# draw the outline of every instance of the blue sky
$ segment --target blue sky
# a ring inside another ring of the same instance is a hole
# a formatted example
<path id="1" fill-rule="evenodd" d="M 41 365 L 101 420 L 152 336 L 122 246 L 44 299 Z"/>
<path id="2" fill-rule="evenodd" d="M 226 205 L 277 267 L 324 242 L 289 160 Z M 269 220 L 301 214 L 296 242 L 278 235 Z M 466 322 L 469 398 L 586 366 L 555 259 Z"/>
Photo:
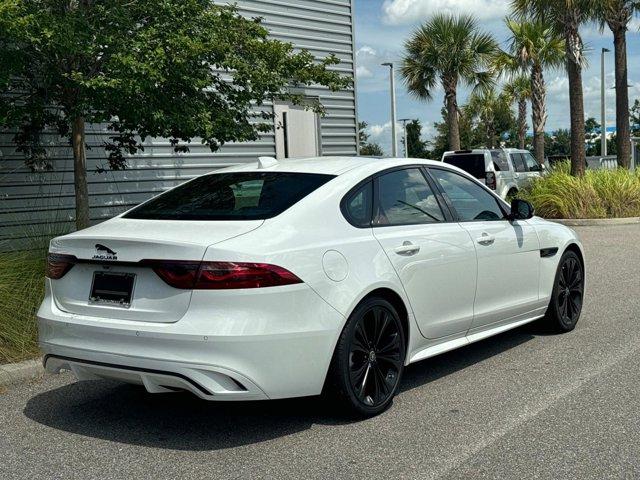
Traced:
<path id="1" fill-rule="evenodd" d="M 359 118 L 370 124 L 369 131 L 372 140 L 379 143 L 386 151 L 390 152 L 390 110 L 388 68 L 379 65 L 383 62 L 399 62 L 402 57 L 403 43 L 415 27 L 435 12 L 469 13 L 475 16 L 481 28 L 492 33 L 505 49 L 509 37 L 503 20 L 508 11 L 509 0 L 355 0 L 355 21 Z M 601 34 L 596 24 L 583 27 L 582 34 L 588 49 L 587 53 L 589 64 L 583 75 L 586 114 L 600 119 L 600 53 L 602 46 L 613 50 L 613 38 L 608 30 Z M 397 75 L 398 118 L 419 118 L 422 122 L 424 135 L 428 138 L 433 135 L 433 123 L 440 120 L 440 111 L 442 104 L 442 91 L 434 91 L 434 100 L 428 103 L 414 99 L 406 91 L 401 80 Z M 568 86 L 564 70 L 546 71 L 549 113 L 547 129 L 567 128 L 569 124 Z M 627 35 L 630 99 L 640 98 L 640 22 L 635 18 Z M 607 99 L 608 126 L 615 124 L 613 57 L 611 52 L 606 58 Z M 459 103 L 464 105 L 468 92 L 463 89 L 460 93 Z"/>

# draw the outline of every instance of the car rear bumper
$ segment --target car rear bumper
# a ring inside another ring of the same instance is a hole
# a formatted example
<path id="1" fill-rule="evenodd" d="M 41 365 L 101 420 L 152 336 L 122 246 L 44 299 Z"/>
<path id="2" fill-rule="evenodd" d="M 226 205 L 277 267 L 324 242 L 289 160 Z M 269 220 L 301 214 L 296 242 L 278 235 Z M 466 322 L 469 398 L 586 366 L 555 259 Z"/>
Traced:
<path id="1" fill-rule="evenodd" d="M 105 378 L 143 385 L 151 393 L 187 390 L 206 400 L 253 400 L 315 395 L 321 392 L 336 342 L 345 319 L 308 287 L 298 287 L 295 303 L 284 297 L 274 311 L 270 294 L 256 300 L 269 303 L 261 309 L 249 300 L 237 303 L 241 308 L 229 309 L 224 315 L 225 321 L 206 317 L 206 310 L 195 305 L 180 321 L 170 324 L 113 320 L 69 314 L 58 309 L 50 296 L 46 297 L 38 313 L 40 346 L 45 356 L 44 360 L 47 371 L 71 370 L 79 380 Z M 248 312 L 255 318 L 247 325 Z"/>

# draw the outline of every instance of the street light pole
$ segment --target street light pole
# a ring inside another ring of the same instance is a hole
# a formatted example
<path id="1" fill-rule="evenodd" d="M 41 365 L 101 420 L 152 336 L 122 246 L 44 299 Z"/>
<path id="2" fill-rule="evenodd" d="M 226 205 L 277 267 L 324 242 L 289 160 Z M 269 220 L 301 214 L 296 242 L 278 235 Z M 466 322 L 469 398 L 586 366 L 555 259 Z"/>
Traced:
<path id="1" fill-rule="evenodd" d="M 610 52 L 610 50 L 606 48 L 602 48 L 601 55 L 601 156 L 606 158 L 607 154 L 606 110 L 605 85 L 605 53 Z"/>
<path id="2" fill-rule="evenodd" d="M 399 120 L 403 125 L 404 150 L 404 154 L 405 158 L 409 157 L 408 147 L 407 128 L 407 122 L 411 121 L 413 119 L 404 118 Z"/>
<path id="3" fill-rule="evenodd" d="M 394 64 L 389 62 L 381 64 L 384 66 L 388 66 L 390 70 L 390 86 L 391 108 L 391 129 L 392 135 L 391 150 L 392 157 L 397 157 L 397 147 L 396 106 L 395 83 Z"/>

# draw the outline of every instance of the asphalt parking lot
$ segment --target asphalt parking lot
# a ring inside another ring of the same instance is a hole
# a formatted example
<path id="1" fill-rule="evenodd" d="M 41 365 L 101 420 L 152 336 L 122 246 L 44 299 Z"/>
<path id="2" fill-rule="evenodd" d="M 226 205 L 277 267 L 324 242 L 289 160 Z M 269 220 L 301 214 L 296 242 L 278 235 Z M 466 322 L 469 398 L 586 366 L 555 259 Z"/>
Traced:
<path id="1" fill-rule="evenodd" d="M 409 367 L 401 391 L 392 408 L 377 418 L 353 423 L 335 415 L 317 398 L 273 402 L 220 404 L 201 402 L 185 394 L 153 396 L 136 387 L 102 381 L 75 383 L 70 374 L 50 377 L 0 393 L 0 479 L 222 478 L 432 478 L 567 479 L 640 478 L 640 225 L 578 228 L 588 253 L 587 292 L 583 316 L 575 332 L 561 336 L 547 335 L 530 325 Z"/>

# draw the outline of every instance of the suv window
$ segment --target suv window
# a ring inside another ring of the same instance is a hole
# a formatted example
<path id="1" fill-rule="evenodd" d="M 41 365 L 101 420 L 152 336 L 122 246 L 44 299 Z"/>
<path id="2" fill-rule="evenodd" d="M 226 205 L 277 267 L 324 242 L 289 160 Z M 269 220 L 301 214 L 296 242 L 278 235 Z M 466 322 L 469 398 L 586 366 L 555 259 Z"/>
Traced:
<path id="1" fill-rule="evenodd" d="M 254 220 L 271 218 L 281 213 L 330 180 L 335 177 L 328 175 L 275 172 L 243 172 L 212 174 L 199 177 L 175 188 L 139 206 L 126 214 L 123 218 L 169 220 Z"/>
<path id="2" fill-rule="evenodd" d="M 511 153 L 511 156 L 515 171 L 520 172 L 527 172 L 529 171 L 525 161 L 522 154 L 520 153 Z"/>
<path id="3" fill-rule="evenodd" d="M 373 202 L 372 182 L 367 182 L 348 196 L 344 203 L 344 212 L 347 219 L 352 225 L 359 227 L 370 227 L 371 223 Z"/>
<path id="4" fill-rule="evenodd" d="M 422 172 L 417 168 L 411 168 L 391 172 L 378 177 L 378 210 L 374 221 L 374 225 L 382 226 L 387 225 L 403 225 L 441 222 L 445 220 L 442 210 L 434 193 Z"/>
<path id="5" fill-rule="evenodd" d="M 526 153 L 522 155 L 526 163 L 528 171 L 533 172 L 538 172 L 542 170 L 542 169 L 540 165 L 535 158 L 531 153 Z"/>
<path id="6" fill-rule="evenodd" d="M 491 150 L 491 154 L 494 165 L 495 171 L 510 171 L 508 160 L 506 155 L 504 151 L 500 150 Z"/>
<path id="7" fill-rule="evenodd" d="M 441 186 L 457 213 L 460 221 L 495 221 L 504 219 L 504 214 L 498 203 L 497 199 L 487 191 L 475 182 L 454 172 L 448 171 L 441 169 L 431 169 L 430 172 L 436 179 Z"/>
<path id="8" fill-rule="evenodd" d="M 465 171 L 478 179 L 484 179 L 486 176 L 486 167 L 484 154 L 462 153 L 456 154 L 446 155 L 442 162 L 453 165 Z"/>

